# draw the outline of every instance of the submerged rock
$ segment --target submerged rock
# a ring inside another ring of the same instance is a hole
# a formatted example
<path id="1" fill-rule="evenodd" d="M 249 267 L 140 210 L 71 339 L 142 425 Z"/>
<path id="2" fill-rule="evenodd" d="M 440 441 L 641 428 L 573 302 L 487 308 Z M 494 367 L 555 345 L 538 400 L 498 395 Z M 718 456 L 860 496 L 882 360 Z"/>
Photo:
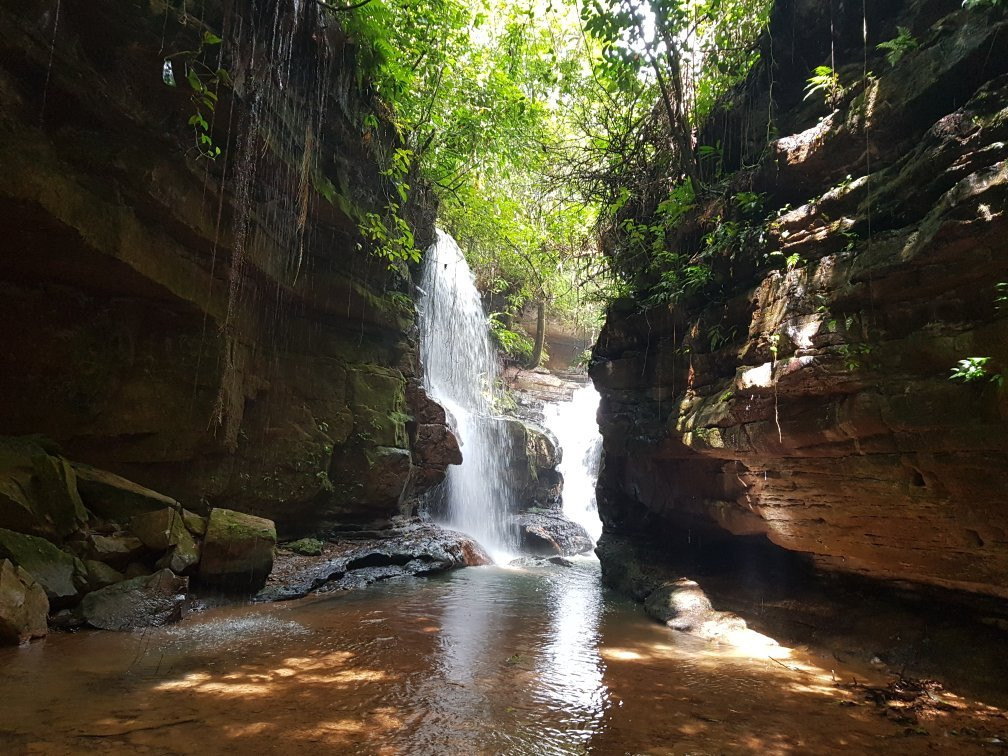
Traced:
<path id="1" fill-rule="evenodd" d="M 47 616 L 49 609 L 49 603 L 44 589 L 27 571 L 15 565 L 9 559 L 2 559 L 0 563 L 0 643 L 17 644 L 36 638 L 44 637 L 47 633 Z"/>
<path id="2" fill-rule="evenodd" d="M 121 631 L 161 625 L 181 619 L 182 606 L 189 579 L 177 576 L 168 569 L 163 569 L 152 575 L 138 577 L 111 585 L 86 595 L 81 603 L 78 613 L 86 623 L 95 628 Z"/>
<path id="3" fill-rule="evenodd" d="M 512 520 L 519 530 L 520 544 L 522 550 L 540 556 L 572 556 L 590 551 L 595 544 L 582 525 L 567 519 L 558 511 L 535 512 L 530 511 L 513 516 Z"/>
<path id="4" fill-rule="evenodd" d="M 0 558 L 6 558 L 30 573 L 35 580 L 44 588 L 50 602 L 56 605 L 67 605 L 72 603 L 81 595 L 81 588 L 86 584 L 86 570 L 81 560 L 63 551 L 46 539 L 0 528 Z"/>
<path id="5" fill-rule="evenodd" d="M 210 513 L 202 549 L 202 557 L 199 563 L 198 576 L 201 584 L 222 590 L 254 593 L 263 587 L 272 569 L 276 536 L 275 524 L 270 520 L 221 508 L 213 508 Z"/>

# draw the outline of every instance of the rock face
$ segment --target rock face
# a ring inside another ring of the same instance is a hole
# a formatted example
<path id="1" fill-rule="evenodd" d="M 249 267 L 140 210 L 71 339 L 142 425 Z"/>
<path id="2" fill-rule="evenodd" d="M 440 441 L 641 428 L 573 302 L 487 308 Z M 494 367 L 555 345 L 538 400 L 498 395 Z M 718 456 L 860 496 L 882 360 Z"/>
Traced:
<path id="1" fill-rule="evenodd" d="M 47 619 L 49 603 L 44 589 L 30 574 L 7 559 L 2 559 L 0 563 L 0 643 L 13 644 L 23 643 L 32 639 L 44 637 L 48 633 Z"/>
<path id="2" fill-rule="evenodd" d="M 0 161 L 0 229 L 8 252 L 0 263 L 0 313 L 6 328 L 0 366 L 0 428 L 11 434 L 43 433 L 58 442 L 68 457 L 117 475 L 78 466 L 80 495 L 94 514 L 122 525 L 124 516 L 181 503 L 202 514 L 217 503 L 273 519 L 291 535 L 339 522 L 384 523 L 440 478 L 458 449 L 443 423 L 414 419 L 428 410 L 408 398 L 419 377 L 410 273 L 362 250 L 355 218 L 384 208 L 394 193 L 376 156 L 395 142 L 394 130 L 382 122 L 364 132 L 358 124 L 371 105 L 354 83 L 354 55 L 330 13 L 324 22 L 319 4 L 286 4 L 278 17 L 249 0 L 207 3 L 196 25 L 181 11 L 137 4 L 52 9 L 1 0 L 0 10 Z M 34 496 L 34 490 L 71 491 L 74 469 L 37 469 L 31 452 L 0 453 L 1 479 L 18 483 L 0 491 L 1 525 L 47 537 L 63 537 L 80 523 L 81 501 Z M 220 56 L 234 86 L 212 85 L 220 99 L 208 139 L 223 152 L 213 160 L 194 149 L 193 102 L 184 72 Z M 421 183 L 414 182 L 405 213 L 421 248 L 433 239 L 433 203 Z M 224 39 L 214 47 L 201 43 L 204 27 Z M 291 60 L 266 67 L 248 62 L 284 55 Z M 412 446 L 406 425 L 428 426 Z"/>
<path id="3" fill-rule="evenodd" d="M 775 50 L 774 126 L 782 136 L 760 160 L 767 107 L 766 69 L 755 72 L 737 108 L 709 128 L 735 134 L 725 145 L 726 165 L 758 164 L 757 170 L 730 177 L 733 186 L 763 194 L 770 217 L 756 250 L 728 245 L 733 272 L 719 296 L 670 308 L 622 302 L 612 308 L 594 352 L 591 374 L 601 393 L 605 458 L 599 481 L 599 503 L 607 538 L 626 536 L 655 542 L 670 552 L 735 536 L 764 536 L 779 547 L 806 554 L 822 568 L 1008 597 L 1008 515 L 1005 471 L 1008 467 L 1008 312 L 999 283 L 1008 281 L 1008 58 L 990 55 L 1008 36 L 1005 10 L 994 7 L 962 8 L 958 2 L 886 3 L 870 10 L 869 77 L 864 77 L 861 6 L 842 9 L 831 40 L 845 91 L 836 112 L 801 98 L 807 70 L 828 61 L 831 38 L 820 4 L 798 0 L 778 4 L 771 36 Z M 911 29 L 921 45 L 892 67 L 873 52 L 877 43 L 895 37 L 897 24 Z M 967 357 L 989 357 L 972 381 L 950 381 L 950 370 Z M 754 262 L 775 252 L 789 263 L 784 271 Z M 683 231 L 683 253 L 698 249 L 688 245 L 695 226 Z M 704 210 L 731 213 L 725 203 Z"/>

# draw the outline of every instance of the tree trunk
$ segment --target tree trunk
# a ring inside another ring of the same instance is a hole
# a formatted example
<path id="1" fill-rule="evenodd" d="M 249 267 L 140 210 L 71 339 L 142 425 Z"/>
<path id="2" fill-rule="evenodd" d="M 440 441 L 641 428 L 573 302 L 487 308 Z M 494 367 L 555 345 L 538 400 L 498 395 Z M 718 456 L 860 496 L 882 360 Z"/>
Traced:
<path id="1" fill-rule="evenodd" d="M 537 303 L 537 315 L 535 341 L 533 351 L 527 364 L 527 368 L 534 369 L 538 366 L 543 357 L 545 342 L 545 300 L 541 299 Z"/>

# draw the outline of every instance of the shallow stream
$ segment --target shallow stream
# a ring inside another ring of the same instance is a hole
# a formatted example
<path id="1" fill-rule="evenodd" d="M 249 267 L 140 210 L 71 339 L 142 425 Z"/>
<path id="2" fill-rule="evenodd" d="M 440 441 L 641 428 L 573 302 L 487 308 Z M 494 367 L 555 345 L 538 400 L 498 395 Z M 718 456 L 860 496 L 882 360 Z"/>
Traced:
<path id="1" fill-rule="evenodd" d="M 786 649 L 750 631 L 734 643 L 714 643 L 670 631 L 647 618 L 637 606 L 601 588 L 596 561 L 582 558 L 571 567 L 469 568 L 434 578 L 393 581 L 362 590 L 276 604 L 219 608 L 192 615 L 177 625 L 133 633 L 85 632 L 53 635 L 28 647 L 0 650 L 0 741 L 3 753 L 136 752 L 183 754 L 231 752 L 262 753 L 472 754 L 781 753 L 867 752 L 909 753 L 985 748 L 981 731 L 967 742 L 955 736 L 955 721 L 930 723 L 926 736 L 884 716 L 858 692 L 840 688 L 833 681 L 871 673 L 841 668 L 807 651 Z"/>

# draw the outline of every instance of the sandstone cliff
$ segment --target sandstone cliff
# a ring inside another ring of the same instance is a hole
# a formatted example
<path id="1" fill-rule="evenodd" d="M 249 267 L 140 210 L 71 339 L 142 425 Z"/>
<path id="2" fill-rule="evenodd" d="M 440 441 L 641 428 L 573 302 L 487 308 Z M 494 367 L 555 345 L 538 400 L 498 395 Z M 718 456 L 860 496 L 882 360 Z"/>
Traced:
<path id="1" fill-rule="evenodd" d="M 710 200 L 698 214 L 737 222 L 717 272 L 721 289 L 671 308 L 624 300 L 612 307 L 594 352 L 591 374 L 603 397 L 600 418 L 606 448 L 598 499 L 608 542 L 634 537 L 670 557 L 694 547 L 751 535 L 807 556 L 822 568 L 1008 597 L 1008 400 L 998 375 L 1008 377 L 1008 311 L 999 282 L 1008 281 L 1008 28 L 1005 8 L 989 3 L 963 8 L 958 0 L 872 3 L 863 19 L 861 3 L 778 2 L 760 66 L 726 113 L 713 119 L 700 143 L 722 140 L 728 198 L 742 190 L 762 195 L 769 220 L 749 223 L 724 199 Z M 802 94 L 813 67 L 831 63 L 844 88 L 833 108 Z M 907 26 L 919 46 L 890 66 L 875 45 L 897 36 L 897 26 Z M 990 358 L 974 381 L 950 381 L 950 368 L 975 355 Z M 701 219 L 680 234 L 684 251 L 699 254 Z"/>
<path id="2" fill-rule="evenodd" d="M 417 492 L 437 482 L 457 452 L 443 418 L 418 388 L 417 346 L 408 272 L 368 253 L 356 225 L 367 212 L 381 213 L 395 192 L 381 170 L 397 141 L 356 79 L 353 47 L 334 18 L 312 4 L 250 0 L 208 2 L 197 11 L 183 3 L 3 2 L 0 17 L 5 32 L 0 43 L 0 315 L 5 323 L 0 372 L 0 433 L 40 433 L 56 441 L 68 457 L 128 476 L 203 512 L 218 504 L 272 518 L 288 533 L 334 525 L 386 523 Z M 418 187 L 406 212 L 421 248 L 433 236 L 433 204 Z M 193 74 L 213 96 L 214 105 L 191 80 Z"/>

